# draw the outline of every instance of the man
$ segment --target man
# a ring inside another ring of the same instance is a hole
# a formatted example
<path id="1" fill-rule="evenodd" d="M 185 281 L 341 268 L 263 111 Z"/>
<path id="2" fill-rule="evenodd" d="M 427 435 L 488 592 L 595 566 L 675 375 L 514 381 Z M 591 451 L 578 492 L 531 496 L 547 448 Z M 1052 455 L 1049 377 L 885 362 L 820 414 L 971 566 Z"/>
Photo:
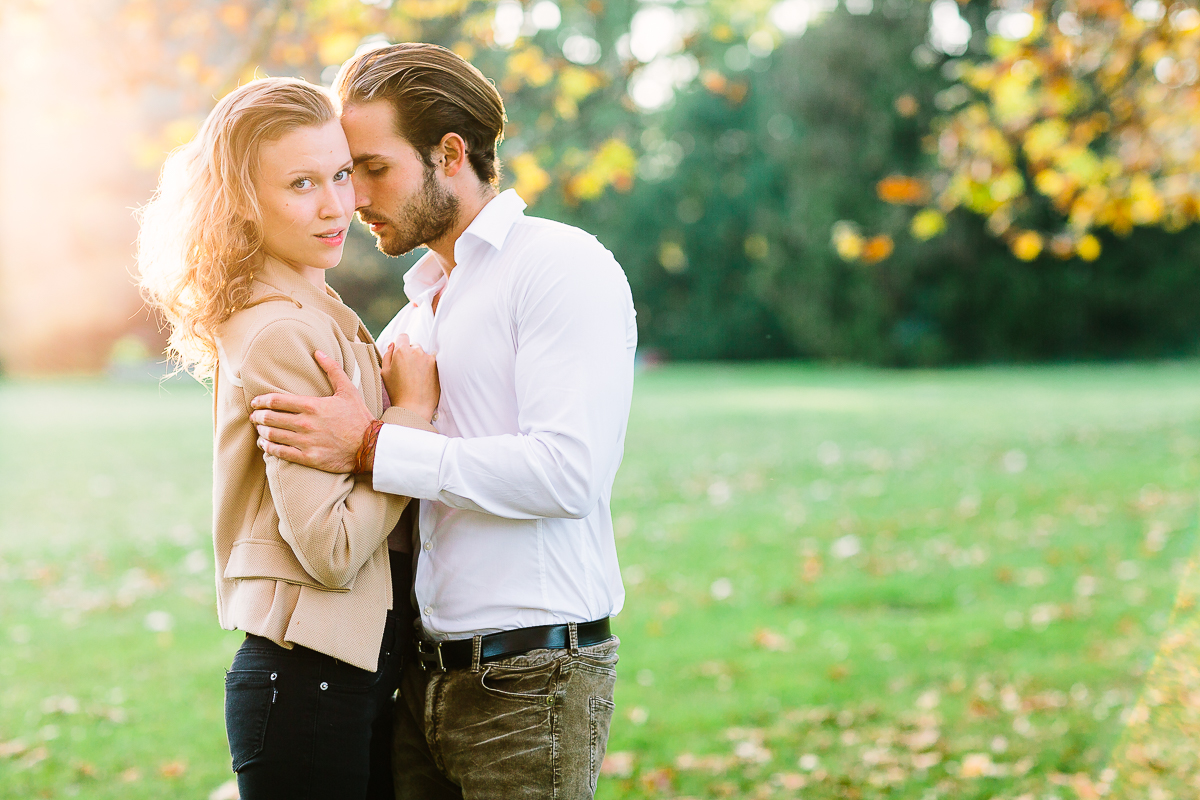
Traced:
<path id="1" fill-rule="evenodd" d="M 265 395 L 254 401 L 263 449 L 276 456 L 329 471 L 350 472 L 357 458 L 372 470 L 371 439 L 377 434 L 372 479 L 375 490 L 421 498 L 414 593 L 419 620 L 419 651 L 403 670 L 393 749 L 397 798 L 592 798 L 609 731 L 618 643 L 607 621 L 624 603 L 609 508 L 613 480 L 621 459 L 632 387 L 636 326 L 627 280 L 612 255 L 590 235 L 568 226 L 523 215 L 525 203 L 511 190 L 498 194 L 495 149 L 503 134 L 504 108 L 496 89 L 473 67 L 443 47 L 406 43 L 362 54 L 344 66 L 337 83 L 352 156 L 357 209 L 385 253 L 396 256 L 424 244 L 430 250 L 405 276 L 406 305 L 378 341 L 436 353 L 441 387 L 435 434 L 375 423 L 342 373 L 318 356 L 338 391 L 328 399 Z"/>

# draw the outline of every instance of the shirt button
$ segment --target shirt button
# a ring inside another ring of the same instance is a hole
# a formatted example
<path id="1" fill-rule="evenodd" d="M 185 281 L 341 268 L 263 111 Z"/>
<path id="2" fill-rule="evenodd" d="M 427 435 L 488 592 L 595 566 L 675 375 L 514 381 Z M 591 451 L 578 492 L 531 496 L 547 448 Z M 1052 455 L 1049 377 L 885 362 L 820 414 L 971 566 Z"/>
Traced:
<path id="1" fill-rule="evenodd" d="M 432 549 L 432 545 L 431 541 L 426 541 L 423 546 L 424 551 L 429 551 Z"/>
<path id="2" fill-rule="evenodd" d="M 327 682 L 323 682 L 319 685 L 321 690 L 326 690 L 329 688 L 329 684 Z"/>
<path id="3" fill-rule="evenodd" d="M 424 614 L 428 616 L 432 614 L 432 607 L 428 605 L 424 607 Z"/>

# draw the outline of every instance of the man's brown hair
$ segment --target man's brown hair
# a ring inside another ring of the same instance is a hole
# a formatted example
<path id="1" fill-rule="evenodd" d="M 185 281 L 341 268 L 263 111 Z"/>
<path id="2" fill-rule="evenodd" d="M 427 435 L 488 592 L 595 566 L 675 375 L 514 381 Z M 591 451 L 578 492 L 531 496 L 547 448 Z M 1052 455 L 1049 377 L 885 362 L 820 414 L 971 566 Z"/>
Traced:
<path id="1" fill-rule="evenodd" d="M 343 65 L 333 87 L 344 105 L 381 100 L 387 100 L 393 107 L 397 133 L 416 149 L 427 167 L 433 168 L 433 150 L 447 133 L 457 133 L 466 143 L 468 160 L 474 172 L 482 181 L 495 185 L 500 180 L 496 149 L 503 136 L 506 117 L 503 102 L 497 90 L 478 69 L 450 50 L 437 45 L 421 43 L 402 43 L 369 51 L 356 56 Z"/>

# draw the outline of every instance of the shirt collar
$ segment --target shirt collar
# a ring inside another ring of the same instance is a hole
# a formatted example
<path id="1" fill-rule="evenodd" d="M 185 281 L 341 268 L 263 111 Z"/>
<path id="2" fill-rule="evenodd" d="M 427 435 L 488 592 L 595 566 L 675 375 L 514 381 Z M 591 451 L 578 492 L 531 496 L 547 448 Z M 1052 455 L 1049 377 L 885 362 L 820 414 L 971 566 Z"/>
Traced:
<path id="1" fill-rule="evenodd" d="M 524 216 L 523 212 L 527 205 L 514 189 L 508 189 L 489 201 L 480 211 L 455 243 L 455 264 L 461 264 L 468 251 L 477 242 L 483 242 L 498 250 L 502 248 L 512 227 Z M 422 302 L 423 296 L 439 289 L 445 280 L 445 275 L 431 252 L 427 253 L 414 264 L 404 275 L 405 295 L 413 301 Z"/>
<path id="2" fill-rule="evenodd" d="M 513 189 L 508 189 L 487 203 L 480 211 L 460 237 L 455 246 L 457 263 L 459 246 L 469 237 L 486 242 L 497 250 L 501 249 L 513 225 L 524 216 L 523 212 L 527 205 Z"/>
<path id="3" fill-rule="evenodd" d="M 345 305 L 338 294 L 330 287 L 319 288 L 286 265 L 268 258 L 253 279 L 258 285 L 253 295 L 255 300 L 265 299 L 274 294 L 283 294 L 301 307 L 307 302 L 333 319 L 347 338 L 351 340 L 361 339 L 366 332 L 355 312 Z"/>

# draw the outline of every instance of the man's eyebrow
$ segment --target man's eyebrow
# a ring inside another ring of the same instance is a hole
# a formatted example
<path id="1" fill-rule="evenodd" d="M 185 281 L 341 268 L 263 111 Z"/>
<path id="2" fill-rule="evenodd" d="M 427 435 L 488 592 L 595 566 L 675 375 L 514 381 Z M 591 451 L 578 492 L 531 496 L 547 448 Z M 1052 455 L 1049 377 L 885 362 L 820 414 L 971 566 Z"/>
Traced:
<path id="1" fill-rule="evenodd" d="M 378 154 L 368 153 L 355 156 L 352 163 L 356 166 L 367 161 L 385 161 L 387 160 L 385 156 Z"/>

